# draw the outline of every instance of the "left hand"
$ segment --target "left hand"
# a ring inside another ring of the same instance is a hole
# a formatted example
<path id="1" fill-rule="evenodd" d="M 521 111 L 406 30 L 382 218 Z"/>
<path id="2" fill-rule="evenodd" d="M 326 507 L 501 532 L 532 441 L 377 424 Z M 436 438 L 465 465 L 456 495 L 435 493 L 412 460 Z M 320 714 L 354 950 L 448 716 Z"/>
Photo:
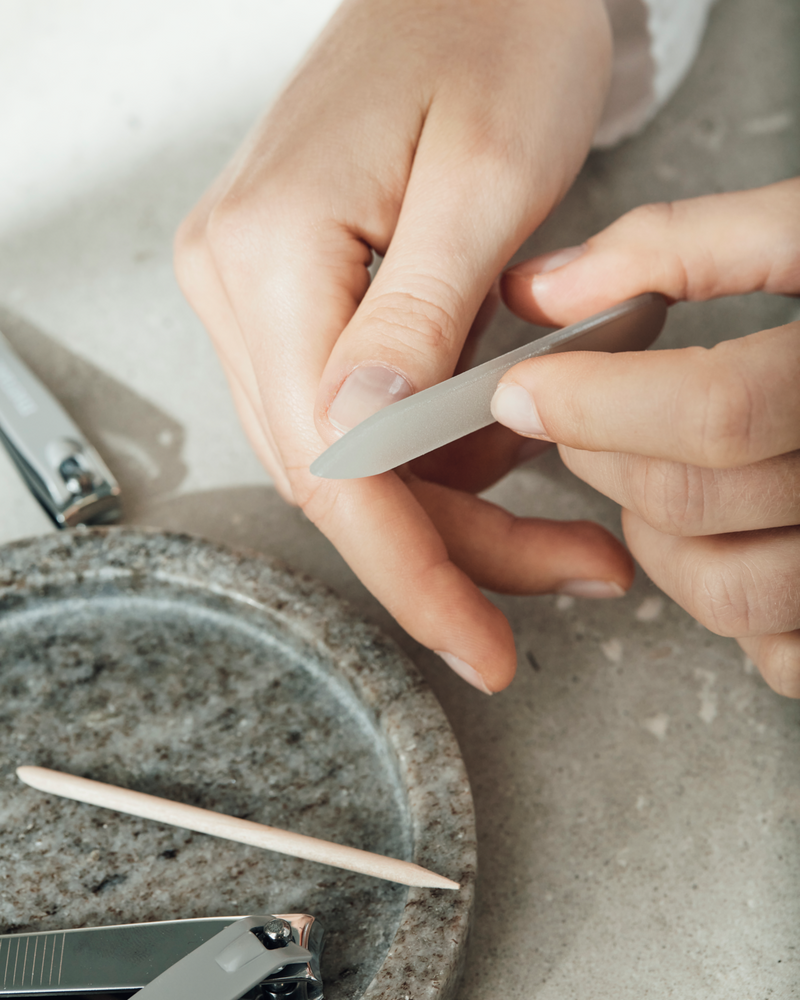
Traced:
<path id="1" fill-rule="evenodd" d="M 214 340 L 248 436 L 286 499 L 296 503 L 327 536 L 363 583 L 407 631 L 483 692 L 499 691 L 511 681 L 517 660 L 511 626 L 479 587 L 526 593 L 565 591 L 596 597 L 620 595 L 631 583 L 634 570 L 629 553 L 599 525 L 518 518 L 471 494 L 515 464 L 521 443 L 503 427 L 488 427 L 463 444 L 402 471 L 358 480 L 322 480 L 309 475 L 309 464 L 336 436 L 379 408 L 452 375 L 479 310 L 503 265 L 567 190 L 591 143 L 602 110 L 611 62 L 610 28 L 603 0 L 345 0 L 280 97 L 180 228 L 176 243 L 176 265 L 181 286 Z M 373 282 L 368 271 L 373 249 L 385 257 Z"/>
<path id="2" fill-rule="evenodd" d="M 800 321 L 714 346 L 613 355 L 583 352 L 535 358 L 514 367 L 503 378 L 492 405 L 498 421 L 526 436 L 558 442 L 562 458 L 572 471 L 623 506 L 623 528 L 631 551 L 653 581 L 711 631 L 736 638 L 776 692 L 800 698 Z M 503 292 L 513 311 L 534 322 L 563 325 L 649 289 L 675 300 L 698 300 L 759 290 L 787 295 L 800 294 L 800 179 L 754 190 L 635 209 L 583 246 L 527 261 L 505 275 Z"/>

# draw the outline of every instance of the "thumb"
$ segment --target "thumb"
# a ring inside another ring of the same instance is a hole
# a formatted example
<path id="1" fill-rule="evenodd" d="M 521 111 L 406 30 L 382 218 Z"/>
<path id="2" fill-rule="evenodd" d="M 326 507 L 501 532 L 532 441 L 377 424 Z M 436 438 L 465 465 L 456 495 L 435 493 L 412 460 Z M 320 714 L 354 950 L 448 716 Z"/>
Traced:
<path id="1" fill-rule="evenodd" d="M 511 368 L 501 380 L 491 403 L 495 419 L 518 433 L 551 440 L 577 449 L 648 456 L 708 468 L 735 468 L 800 449 L 800 394 L 796 391 L 800 374 L 800 322 L 721 343 L 708 351 L 699 347 L 615 354 L 571 352 L 530 359 Z"/>
<path id="2" fill-rule="evenodd" d="M 674 300 L 701 300 L 756 291 L 796 295 L 800 290 L 800 179 L 792 179 L 759 189 L 715 195 L 681 201 L 643 206 L 628 213 L 584 244 L 528 260 L 507 271 L 502 280 L 503 296 L 509 308 L 523 319 L 548 325 L 565 325 L 645 291 L 657 291 Z"/>
<path id="3" fill-rule="evenodd" d="M 390 244 L 380 268 L 354 316 L 335 344 L 321 380 L 316 409 L 317 430 L 328 441 L 383 407 L 450 377 L 456 368 L 467 334 L 498 273 L 522 240 L 548 211 L 559 195 L 555 182 L 538 184 L 536 199 L 530 196 L 525 172 L 500 165 L 496 170 L 503 175 L 488 190 L 484 165 L 465 156 L 437 134 L 436 121 L 428 117 Z"/>

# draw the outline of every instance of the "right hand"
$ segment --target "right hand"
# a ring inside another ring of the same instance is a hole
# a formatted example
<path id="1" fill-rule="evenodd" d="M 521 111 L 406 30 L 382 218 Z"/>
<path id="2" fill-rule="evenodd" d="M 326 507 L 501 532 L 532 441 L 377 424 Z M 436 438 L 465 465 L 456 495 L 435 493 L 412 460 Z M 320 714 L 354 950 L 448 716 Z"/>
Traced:
<path id="1" fill-rule="evenodd" d="M 708 350 L 699 347 L 614 354 L 574 352 L 523 361 L 504 375 L 494 402 L 495 415 L 510 427 L 558 442 L 562 459 L 572 472 L 623 506 L 622 525 L 632 554 L 654 582 L 711 631 L 736 638 L 776 692 L 800 698 L 800 321 L 720 343 Z M 796 296 L 800 293 L 800 178 L 753 190 L 713 195 L 666 204 L 643 206 L 622 217 L 583 246 L 527 261 L 505 274 L 504 289 L 510 307 L 533 322 L 567 323 L 647 290 L 656 290 L 673 300 L 702 300 L 757 291 Z"/>
<path id="2" fill-rule="evenodd" d="M 565 193 L 585 157 L 603 105 L 610 64 L 609 30 L 602 0 L 352 0 L 344 3 L 279 100 L 185 221 L 178 234 L 176 260 L 180 283 L 215 342 L 247 434 L 285 499 L 298 503 L 340 551 L 355 572 L 405 629 L 483 691 L 499 690 L 509 683 L 517 662 L 509 624 L 478 587 L 525 594 L 561 590 L 607 596 L 620 593 L 632 583 L 633 562 L 620 544 L 597 525 L 519 519 L 453 486 L 484 487 L 517 462 L 520 441 L 502 427 L 488 428 L 465 459 L 421 463 L 426 481 L 406 470 L 358 481 L 333 482 L 312 478 L 307 467 L 341 432 L 383 406 L 452 375 L 475 316 L 507 260 Z M 372 285 L 367 270 L 373 250 L 386 257 Z"/>

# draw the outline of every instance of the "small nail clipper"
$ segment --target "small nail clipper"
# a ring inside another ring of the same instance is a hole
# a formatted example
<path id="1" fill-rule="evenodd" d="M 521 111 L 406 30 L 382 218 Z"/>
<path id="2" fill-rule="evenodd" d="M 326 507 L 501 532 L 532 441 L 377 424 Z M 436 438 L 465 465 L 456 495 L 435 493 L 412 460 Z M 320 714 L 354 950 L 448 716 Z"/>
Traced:
<path id="1" fill-rule="evenodd" d="M 319 964 L 324 931 L 314 917 L 304 914 L 189 919 L 0 936 L 0 1000 L 19 998 L 30 1000 L 105 1000 L 135 996 L 143 1000 L 312 1000 L 323 1000 Z"/>
<path id="2" fill-rule="evenodd" d="M 117 520 L 120 514 L 120 487 L 105 463 L 61 406 L 15 354 L 7 340 L 0 334 L 0 439 L 33 494 L 59 528 L 71 527 L 81 523 L 105 523 Z"/>

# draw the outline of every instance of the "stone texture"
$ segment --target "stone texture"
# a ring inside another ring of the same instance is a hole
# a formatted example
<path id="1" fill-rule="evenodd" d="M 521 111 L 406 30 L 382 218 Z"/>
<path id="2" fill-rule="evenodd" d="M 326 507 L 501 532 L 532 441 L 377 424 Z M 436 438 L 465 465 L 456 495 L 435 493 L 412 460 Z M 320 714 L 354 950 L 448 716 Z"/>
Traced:
<path id="1" fill-rule="evenodd" d="M 0 932 L 255 912 L 311 912 L 328 931 L 322 969 L 328 998 L 395 998 L 400 988 L 417 998 L 449 996 L 462 959 L 473 893 L 475 846 L 471 796 L 457 745 L 435 699 L 408 660 L 373 627 L 363 624 L 324 588 L 259 557 L 243 556 L 188 537 L 112 529 L 69 534 L 9 545 L 0 554 L 0 853 L 5 860 L 0 887 Z M 462 891 L 416 890 L 44 795 L 19 783 L 13 769 L 23 763 L 34 763 L 417 862 L 463 882 Z"/>

